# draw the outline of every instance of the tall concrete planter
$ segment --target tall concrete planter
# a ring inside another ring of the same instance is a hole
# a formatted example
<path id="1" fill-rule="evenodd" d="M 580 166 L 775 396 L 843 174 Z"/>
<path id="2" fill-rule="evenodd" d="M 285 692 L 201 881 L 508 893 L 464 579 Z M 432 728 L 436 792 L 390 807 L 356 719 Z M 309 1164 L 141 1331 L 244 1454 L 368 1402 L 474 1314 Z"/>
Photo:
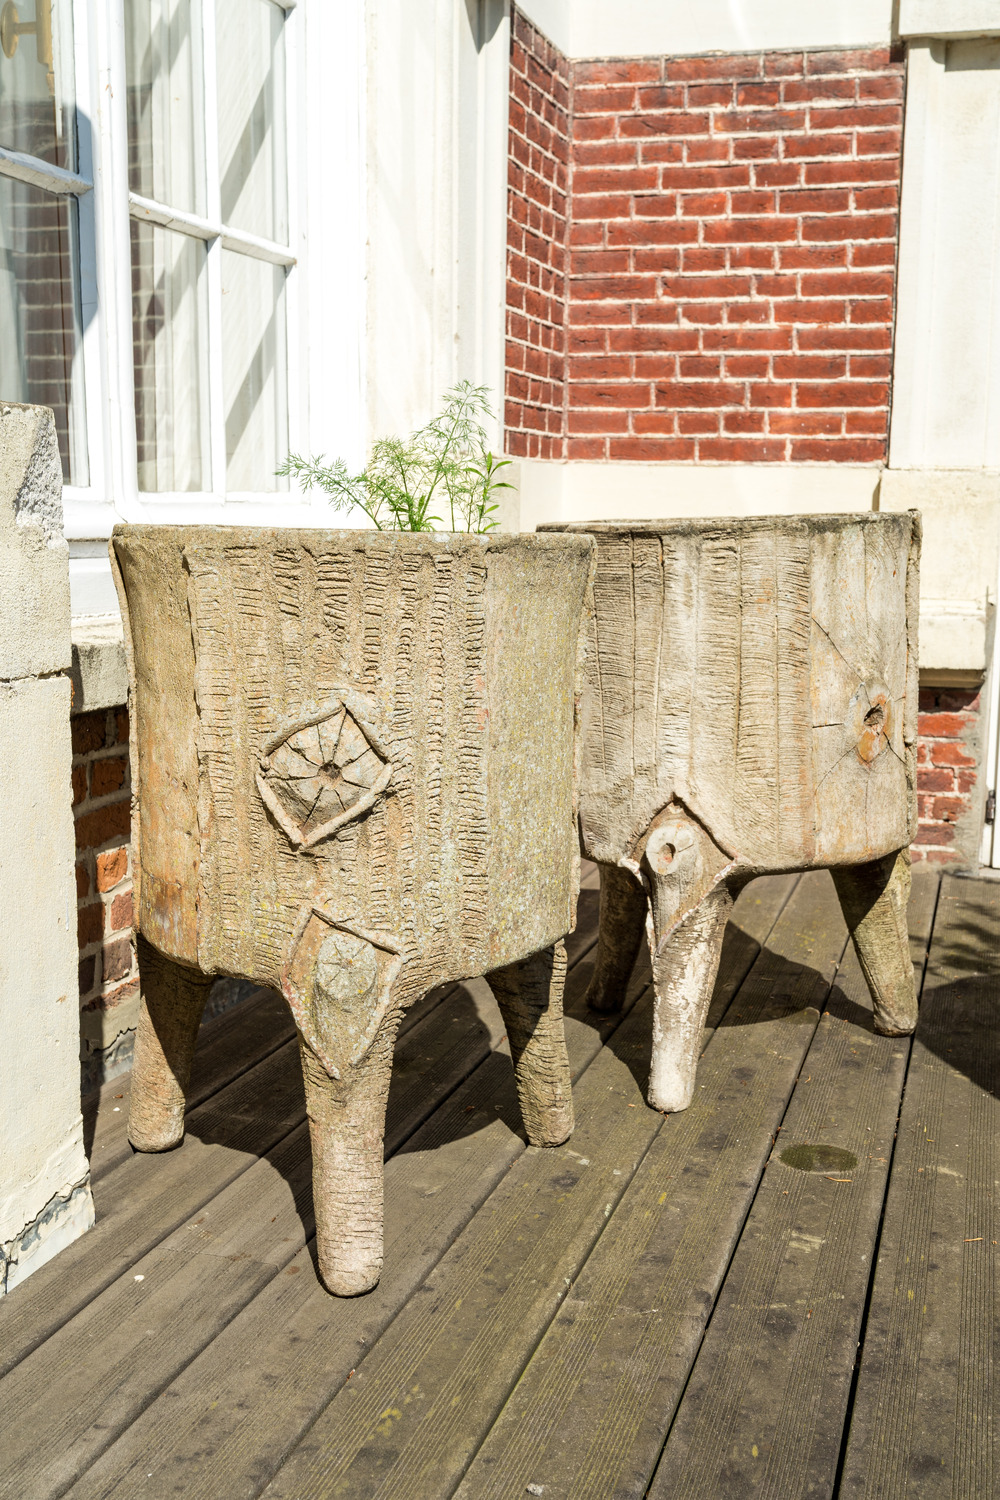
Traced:
<path id="1" fill-rule="evenodd" d="M 163 1150 L 179 1142 L 194 1039 L 212 975 L 238 975 L 283 990 L 298 1026 L 312 1143 L 319 1265 L 329 1290 L 352 1295 L 376 1284 L 382 1259 L 382 1134 L 394 1039 L 403 1011 L 440 983 L 485 973 L 505 1017 L 527 1133 L 535 1145 L 558 1145 L 572 1130 L 570 1082 L 562 1029 L 563 936 L 573 926 L 578 885 L 575 731 L 579 639 L 594 548 L 588 538 L 122 526 L 110 543 L 129 646 L 132 701 L 133 818 L 142 1010 L 137 1036 L 129 1135 L 137 1149 Z"/>
<path id="2" fill-rule="evenodd" d="M 589 1001 L 598 1011 L 618 1008 L 645 928 L 651 948 L 656 996 L 650 1102 L 662 1110 L 681 1110 L 690 1103 L 702 1030 L 716 976 L 723 933 L 735 894 L 756 874 L 829 867 L 873 997 L 876 1029 L 893 1035 L 911 1032 L 916 1022 L 916 999 L 906 926 L 910 842 L 915 824 L 919 517 L 914 513 L 600 524 L 570 528 L 595 535 L 598 557 L 583 704 L 583 763 L 580 804 L 583 850 L 602 865 L 600 940 Z"/>

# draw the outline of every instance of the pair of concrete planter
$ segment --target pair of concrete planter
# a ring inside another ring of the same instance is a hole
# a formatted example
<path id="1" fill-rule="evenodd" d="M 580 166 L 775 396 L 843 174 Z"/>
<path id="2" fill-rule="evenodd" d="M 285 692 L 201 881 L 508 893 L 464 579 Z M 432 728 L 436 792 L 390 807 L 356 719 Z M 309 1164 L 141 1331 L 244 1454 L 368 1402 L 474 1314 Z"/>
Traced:
<path id="1" fill-rule="evenodd" d="M 484 973 L 505 1017 L 526 1131 L 533 1145 L 559 1145 L 573 1130 L 570 1078 L 562 1029 L 563 939 L 575 921 L 580 846 L 602 866 L 600 943 L 590 1001 L 599 1010 L 619 1005 L 645 927 L 652 947 L 656 996 L 651 1103 L 667 1110 L 687 1105 L 726 918 L 740 886 L 760 872 L 830 866 L 875 999 L 877 1026 L 911 1031 L 916 1007 L 906 942 L 905 901 L 913 807 L 917 522 L 903 516 L 601 526 L 515 537 L 120 526 L 110 545 L 129 644 L 132 691 L 133 831 L 142 998 L 128 1134 L 137 1149 L 164 1150 L 180 1142 L 194 1041 L 212 977 L 229 973 L 282 989 L 298 1025 L 313 1155 L 319 1271 L 331 1292 L 352 1295 L 375 1285 L 382 1263 L 382 1132 L 395 1034 L 404 1011 L 436 984 Z"/>

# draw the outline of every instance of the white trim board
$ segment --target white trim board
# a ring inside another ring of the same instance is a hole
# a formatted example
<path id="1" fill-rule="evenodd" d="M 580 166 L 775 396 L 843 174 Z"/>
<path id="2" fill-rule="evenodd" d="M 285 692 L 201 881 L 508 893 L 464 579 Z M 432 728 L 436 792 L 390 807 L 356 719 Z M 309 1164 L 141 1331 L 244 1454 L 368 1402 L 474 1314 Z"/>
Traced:
<path id="1" fill-rule="evenodd" d="M 515 463 L 520 505 L 519 528 L 527 532 L 546 522 L 577 522 L 604 519 L 644 519 L 870 511 L 874 508 L 882 470 L 878 466 L 765 464 L 705 464 L 556 462 L 521 459 Z"/>
<path id="2" fill-rule="evenodd" d="M 892 36 L 892 0 L 696 0 L 619 0 L 612 6 L 605 0 L 519 0 L 519 9 L 565 54 L 574 58 L 663 55 L 677 56 L 716 52 L 743 52 L 800 48 L 887 46 Z M 959 5 L 995 6 L 996 0 L 958 0 Z"/>
<path id="3" fill-rule="evenodd" d="M 963 38 L 1000 35 L 1000 7 L 995 0 L 900 0 L 898 30 L 900 37 Z"/>

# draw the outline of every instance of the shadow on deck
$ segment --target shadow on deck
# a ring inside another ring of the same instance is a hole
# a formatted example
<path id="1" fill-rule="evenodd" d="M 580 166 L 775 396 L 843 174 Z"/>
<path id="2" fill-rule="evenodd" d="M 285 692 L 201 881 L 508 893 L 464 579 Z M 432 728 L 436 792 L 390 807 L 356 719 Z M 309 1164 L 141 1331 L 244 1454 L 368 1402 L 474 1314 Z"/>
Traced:
<path id="1" fill-rule="evenodd" d="M 543 1494 L 547 1500 L 701 1497 L 986 1497 L 996 1493 L 997 1207 L 1000 886 L 921 872 L 915 878 L 910 931 L 924 995 L 916 1040 L 879 1037 L 828 874 L 758 880 L 742 895 L 730 926 L 691 1109 L 666 1118 L 644 1105 L 651 1025 L 648 960 L 639 961 L 623 1016 L 598 1017 L 583 1008 L 596 928 L 596 890 L 584 891 L 566 995 L 578 1127 L 567 1147 L 545 1152 L 525 1145 L 500 1016 L 483 981 L 436 993 L 410 1013 L 401 1033 L 387 1119 L 386 1258 L 382 1283 L 370 1296 L 342 1302 L 325 1294 L 314 1271 L 309 1147 L 294 1031 L 283 1002 L 264 990 L 203 1028 L 184 1147 L 161 1157 L 132 1156 L 125 1138 L 128 1079 L 107 1085 L 87 1122 L 99 1224 L 0 1303 L 0 1497 L 152 1497 L 468 1500 Z"/>

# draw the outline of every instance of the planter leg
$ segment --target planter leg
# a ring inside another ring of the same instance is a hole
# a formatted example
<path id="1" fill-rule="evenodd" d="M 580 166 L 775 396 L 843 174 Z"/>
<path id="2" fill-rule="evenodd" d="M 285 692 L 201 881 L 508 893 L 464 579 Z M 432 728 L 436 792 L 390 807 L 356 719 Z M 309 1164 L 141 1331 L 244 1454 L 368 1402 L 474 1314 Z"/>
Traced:
<path id="1" fill-rule="evenodd" d="M 593 974 L 585 998 L 585 1005 L 601 1014 L 621 1011 L 628 984 L 643 937 L 649 903 L 645 891 L 631 873 L 615 865 L 603 864 L 600 868 L 601 880 L 598 947 Z"/>
<path id="2" fill-rule="evenodd" d="M 557 1146 L 569 1139 L 574 1125 L 570 1072 L 563 1025 L 563 995 L 567 965 L 566 947 L 561 940 L 553 946 L 486 975 L 503 1016 L 512 1053 L 518 1097 L 528 1139 L 534 1146 Z"/>
<path id="3" fill-rule="evenodd" d="M 846 921 L 873 1001 L 875 1031 L 885 1035 L 906 1035 L 913 1032 L 917 1018 L 917 998 L 913 967 L 909 952 L 907 908 L 911 882 L 910 855 L 908 847 L 879 860 L 855 867 L 836 869 L 831 872 Z"/>
<path id="4" fill-rule="evenodd" d="M 345 1068 L 342 1079 L 332 1079 L 301 1035 L 299 1039 L 313 1162 L 313 1193 L 320 1277 L 331 1294 L 352 1297 L 372 1289 L 379 1280 L 383 1261 L 384 1125 L 395 1038 L 402 1012 L 396 1010 L 385 1019 L 369 1051 L 356 1066 Z"/>
<path id="5" fill-rule="evenodd" d="M 701 1049 L 703 1028 L 714 989 L 726 925 L 734 902 L 726 884 L 715 887 L 663 942 L 654 919 L 654 943 L 653 968 L 655 996 L 651 1068 L 648 1096 L 652 1108 L 673 1113 L 687 1108 L 693 1096 L 697 1064 Z"/>
<path id="6" fill-rule="evenodd" d="M 213 980 L 199 971 L 182 966 L 161 954 L 137 934 L 137 951 L 141 991 L 141 1006 L 135 1044 L 128 1132 L 129 1141 L 138 1151 L 151 1152 L 169 1150 L 183 1140 L 186 1097 L 197 1034 Z"/>
<path id="7" fill-rule="evenodd" d="M 647 839 L 644 860 L 651 887 L 650 939 L 655 997 L 652 1054 L 648 1099 L 652 1107 L 669 1113 L 686 1109 L 692 1098 L 704 1024 L 714 990 L 726 924 L 733 905 L 733 895 L 726 880 L 711 886 L 704 859 L 713 847 L 695 823 L 680 819 L 659 825 Z"/>

